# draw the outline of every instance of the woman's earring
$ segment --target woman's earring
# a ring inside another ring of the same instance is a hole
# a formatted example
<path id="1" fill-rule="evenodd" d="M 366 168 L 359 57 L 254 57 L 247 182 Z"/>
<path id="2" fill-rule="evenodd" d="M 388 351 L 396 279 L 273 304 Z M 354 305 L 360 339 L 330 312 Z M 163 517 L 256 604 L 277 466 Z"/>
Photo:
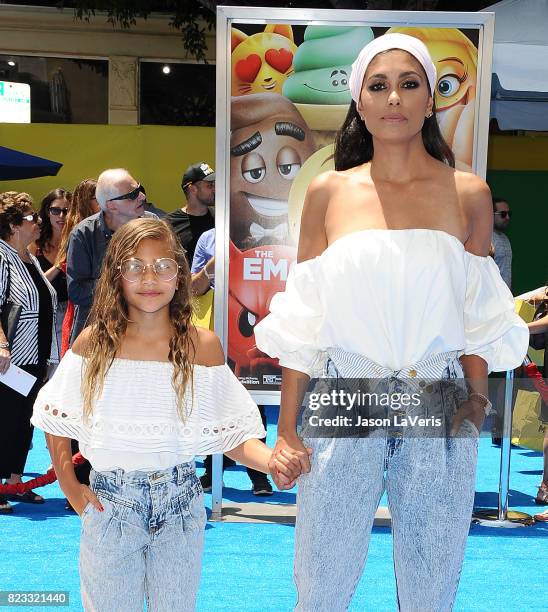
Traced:
<path id="1" fill-rule="evenodd" d="M 431 110 L 426 114 L 426 118 L 431 118 L 433 115 L 433 111 Z"/>

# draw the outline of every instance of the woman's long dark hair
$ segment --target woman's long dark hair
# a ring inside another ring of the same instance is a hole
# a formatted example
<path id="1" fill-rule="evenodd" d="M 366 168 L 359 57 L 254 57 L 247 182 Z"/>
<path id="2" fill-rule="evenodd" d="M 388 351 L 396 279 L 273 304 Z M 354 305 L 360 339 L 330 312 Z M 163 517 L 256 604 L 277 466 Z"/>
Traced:
<path id="1" fill-rule="evenodd" d="M 335 141 L 335 151 L 334 155 L 335 169 L 339 171 L 350 169 L 372 160 L 374 151 L 372 134 L 367 129 L 357 111 L 356 103 L 352 101 L 344 123 L 337 133 Z M 442 135 L 436 119 L 435 108 L 433 107 L 433 113 L 431 117 L 425 119 L 422 129 L 422 138 L 426 151 L 433 157 L 454 168 L 455 164 L 455 157 Z"/>
<path id="2" fill-rule="evenodd" d="M 53 230 L 49 214 L 50 207 L 53 202 L 58 199 L 66 199 L 70 205 L 72 193 L 62 188 L 58 188 L 47 193 L 42 200 L 39 213 L 41 219 L 40 236 L 36 241 L 37 246 L 43 253 L 46 249 L 53 235 Z"/>

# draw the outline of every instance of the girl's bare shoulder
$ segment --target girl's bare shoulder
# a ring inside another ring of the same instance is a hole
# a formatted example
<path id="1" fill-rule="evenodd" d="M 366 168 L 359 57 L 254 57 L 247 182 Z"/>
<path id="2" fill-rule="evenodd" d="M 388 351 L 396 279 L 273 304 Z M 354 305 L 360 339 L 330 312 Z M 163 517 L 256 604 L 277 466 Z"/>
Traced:
<path id="1" fill-rule="evenodd" d="M 225 355 L 219 338 L 214 332 L 197 326 L 191 333 L 193 342 L 195 347 L 194 365 L 212 366 L 223 365 L 225 362 Z"/>
<path id="2" fill-rule="evenodd" d="M 90 340 L 92 328 L 91 326 L 86 326 L 80 333 L 74 342 L 70 347 L 72 352 L 80 356 L 86 355 Z"/>

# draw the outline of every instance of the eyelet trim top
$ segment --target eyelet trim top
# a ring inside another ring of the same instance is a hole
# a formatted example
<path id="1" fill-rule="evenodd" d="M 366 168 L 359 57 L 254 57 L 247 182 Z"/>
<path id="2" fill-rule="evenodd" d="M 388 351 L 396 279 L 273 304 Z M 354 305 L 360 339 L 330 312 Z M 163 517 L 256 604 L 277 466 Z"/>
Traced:
<path id="1" fill-rule="evenodd" d="M 79 440 L 81 453 L 100 471 L 119 468 L 129 471 L 161 469 L 182 462 L 191 460 L 197 455 L 227 452 L 250 438 L 262 438 L 266 435 L 256 404 L 226 364 L 212 367 L 194 365 L 194 398 L 190 399 L 190 385 L 186 400 L 186 418 L 184 422 L 179 417 L 176 405 L 176 396 L 171 384 L 172 364 L 165 362 L 115 359 L 106 377 L 102 395 L 95 403 L 93 413 L 89 419 L 84 419 L 81 386 L 83 358 L 69 350 L 52 378 L 39 392 L 31 421 L 37 427 L 51 434 Z"/>

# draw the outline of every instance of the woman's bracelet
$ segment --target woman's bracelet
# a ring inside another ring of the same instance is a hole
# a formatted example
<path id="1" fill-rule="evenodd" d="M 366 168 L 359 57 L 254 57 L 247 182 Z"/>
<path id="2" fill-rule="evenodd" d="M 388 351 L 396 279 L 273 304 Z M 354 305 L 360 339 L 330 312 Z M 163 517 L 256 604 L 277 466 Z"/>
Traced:
<path id="1" fill-rule="evenodd" d="M 0 342 L 0 349 L 9 349 L 10 347 L 10 343 L 8 342 Z"/>
<path id="2" fill-rule="evenodd" d="M 484 411 L 486 416 L 490 416 L 492 408 L 492 404 L 488 398 L 482 394 L 477 392 L 469 393 L 468 400 L 480 404 Z"/>

